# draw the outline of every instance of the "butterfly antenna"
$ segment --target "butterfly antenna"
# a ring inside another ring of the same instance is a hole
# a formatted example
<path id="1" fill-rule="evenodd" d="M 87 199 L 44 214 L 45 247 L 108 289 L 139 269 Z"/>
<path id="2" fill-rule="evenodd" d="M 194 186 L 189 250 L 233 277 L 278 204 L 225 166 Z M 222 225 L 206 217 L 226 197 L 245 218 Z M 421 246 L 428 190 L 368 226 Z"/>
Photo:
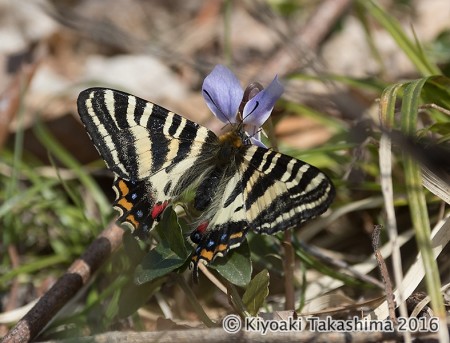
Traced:
<path id="1" fill-rule="evenodd" d="M 265 88 L 258 82 L 254 82 L 247 86 L 244 92 L 243 98 L 239 107 L 239 113 L 242 115 L 244 112 L 244 108 L 246 104 L 260 92 Z M 255 111 L 258 106 L 259 108 L 259 102 L 256 102 L 254 108 L 251 109 L 246 116 L 241 118 L 243 122 L 244 121 L 246 117 L 247 117 Z"/>

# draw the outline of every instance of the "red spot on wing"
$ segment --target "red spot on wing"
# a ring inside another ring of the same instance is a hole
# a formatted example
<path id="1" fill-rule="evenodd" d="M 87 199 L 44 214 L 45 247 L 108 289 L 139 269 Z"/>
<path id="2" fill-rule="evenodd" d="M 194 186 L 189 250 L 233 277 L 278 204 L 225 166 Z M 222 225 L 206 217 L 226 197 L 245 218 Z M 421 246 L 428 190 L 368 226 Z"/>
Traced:
<path id="1" fill-rule="evenodd" d="M 202 223 L 196 228 L 196 231 L 200 233 L 201 234 L 203 234 L 208 226 L 208 222 L 207 221 Z"/>
<path id="2" fill-rule="evenodd" d="M 155 205 L 152 210 L 151 215 L 154 220 L 158 218 L 162 213 L 166 207 L 167 207 L 169 203 L 168 201 L 163 201 L 165 202 L 160 202 L 156 204 Z"/>

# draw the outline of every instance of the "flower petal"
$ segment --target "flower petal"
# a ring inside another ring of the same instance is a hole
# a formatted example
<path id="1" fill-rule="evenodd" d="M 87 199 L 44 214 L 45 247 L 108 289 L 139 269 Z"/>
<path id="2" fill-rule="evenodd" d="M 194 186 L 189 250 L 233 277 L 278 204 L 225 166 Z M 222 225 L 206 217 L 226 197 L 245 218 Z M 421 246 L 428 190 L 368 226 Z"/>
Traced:
<path id="1" fill-rule="evenodd" d="M 267 120 L 276 102 L 284 91 L 284 87 L 282 85 L 278 80 L 277 75 L 269 85 L 269 86 L 260 92 L 258 94 L 248 101 L 244 108 L 243 115 L 243 124 L 250 124 L 259 127 Z"/>
<path id="2" fill-rule="evenodd" d="M 267 146 L 260 140 L 255 136 L 256 137 L 251 137 L 250 140 L 252 144 L 257 146 L 259 147 L 266 148 L 267 150 Z"/>
<path id="3" fill-rule="evenodd" d="M 244 127 L 245 131 L 250 138 L 251 143 L 260 147 L 267 148 L 262 142 L 261 139 L 261 131 L 262 129 L 260 127 L 251 125 L 245 125 Z"/>
<path id="4" fill-rule="evenodd" d="M 214 115 L 220 120 L 225 123 L 236 123 L 236 115 L 243 96 L 243 91 L 237 78 L 228 68 L 222 65 L 217 65 L 209 75 L 204 80 L 202 88 L 202 93 L 207 105 Z"/>

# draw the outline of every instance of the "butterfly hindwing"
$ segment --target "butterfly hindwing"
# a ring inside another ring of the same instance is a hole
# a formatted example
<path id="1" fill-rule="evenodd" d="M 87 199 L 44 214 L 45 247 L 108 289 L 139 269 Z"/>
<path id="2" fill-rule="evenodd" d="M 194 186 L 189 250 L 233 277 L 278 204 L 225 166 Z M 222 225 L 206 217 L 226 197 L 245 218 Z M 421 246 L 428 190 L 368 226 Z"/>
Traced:
<path id="1" fill-rule="evenodd" d="M 213 201 L 210 206 L 212 207 L 207 213 L 211 215 L 210 217 L 202 217 L 201 223 L 191 234 L 190 239 L 196 246 L 192 258 L 193 276 L 197 278 L 197 267 L 198 263 L 208 264 L 219 256 L 225 256 L 232 249 L 242 244 L 244 240 L 249 227 L 246 217 L 244 202 L 244 197 L 243 188 L 236 192 L 236 188 L 241 188 L 240 184 L 241 175 L 237 172 L 228 179 L 224 188 Z"/>
<path id="2" fill-rule="evenodd" d="M 132 231 L 134 235 L 142 239 L 146 239 L 150 231 L 156 224 L 159 220 L 162 212 L 168 204 L 168 201 L 155 202 L 155 197 L 148 188 L 146 181 L 129 181 L 116 177 L 114 181 L 113 188 L 116 194 L 116 199 L 113 205 L 115 209 L 119 212 L 119 216 L 118 220 L 129 227 Z"/>

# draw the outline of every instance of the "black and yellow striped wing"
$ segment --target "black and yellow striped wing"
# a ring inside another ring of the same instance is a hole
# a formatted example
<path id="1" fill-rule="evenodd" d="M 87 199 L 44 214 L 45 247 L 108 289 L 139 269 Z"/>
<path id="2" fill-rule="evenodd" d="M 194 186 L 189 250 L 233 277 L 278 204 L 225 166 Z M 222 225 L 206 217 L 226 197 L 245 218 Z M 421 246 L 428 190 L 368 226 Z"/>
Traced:
<path id="1" fill-rule="evenodd" d="M 335 196 L 335 190 L 329 178 L 318 169 L 304 162 L 272 150 L 251 146 L 246 152 L 242 170 L 242 182 L 245 186 L 245 206 L 248 220 L 251 226 L 256 232 L 270 234 L 299 226 L 300 224 L 321 214 L 327 210 Z"/>
<path id="2" fill-rule="evenodd" d="M 229 180 L 225 189 L 222 193 L 221 202 L 209 223 L 211 229 L 204 234 L 196 230 L 191 234 L 197 244 L 193 260 L 196 264 L 200 261 L 208 263 L 217 256 L 223 256 L 231 249 L 240 245 L 249 229 L 262 234 L 271 234 L 300 226 L 304 222 L 318 216 L 327 210 L 335 196 L 335 189 L 328 177 L 318 169 L 304 162 L 272 150 L 250 145 L 246 150 L 234 178 Z"/>
<path id="3" fill-rule="evenodd" d="M 134 96 L 115 90 L 100 88 L 93 88 L 82 91 L 78 99 L 78 111 L 91 139 L 110 170 L 117 176 L 113 186 L 116 193 L 115 209 L 121 214 L 119 220 L 132 228 L 138 236 L 143 237 L 154 227 L 163 211 L 166 207 L 209 168 L 205 156 L 211 155 L 211 146 L 219 139 L 211 131 L 168 110 Z"/>

